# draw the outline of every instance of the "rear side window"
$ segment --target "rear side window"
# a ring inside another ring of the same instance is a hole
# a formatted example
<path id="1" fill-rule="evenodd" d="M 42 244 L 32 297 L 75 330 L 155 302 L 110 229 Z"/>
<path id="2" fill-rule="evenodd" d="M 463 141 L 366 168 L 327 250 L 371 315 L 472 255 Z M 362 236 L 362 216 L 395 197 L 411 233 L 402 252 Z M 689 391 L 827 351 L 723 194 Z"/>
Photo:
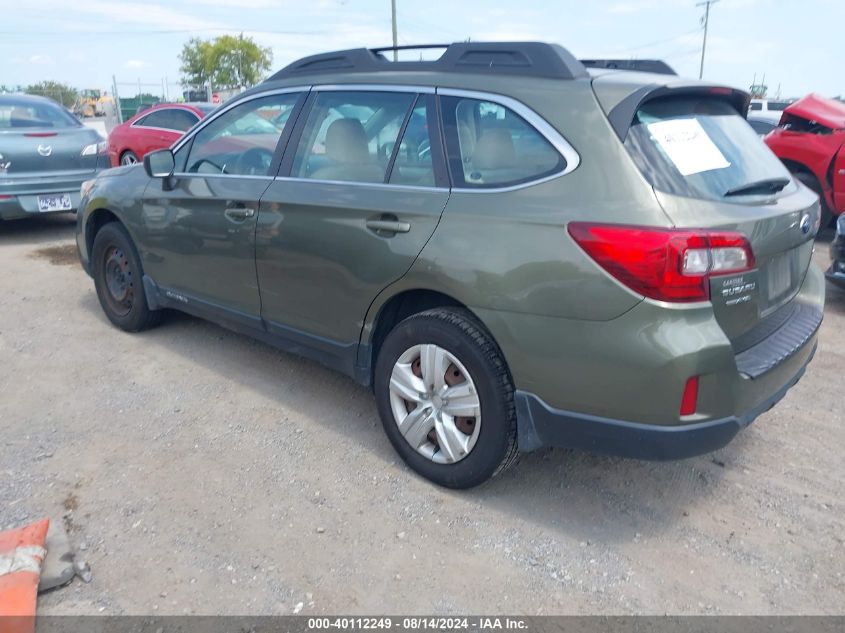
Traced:
<path id="1" fill-rule="evenodd" d="M 750 106 L 750 110 L 755 111 L 761 111 L 762 109 L 762 103 L 758 102 L 751 102 Z"/>
<path id="2" fill-rule="evenodd" d="M 413 93 L 391 92 L 326 91 L 317 93 L 299 142 L 291 173 L 293 177 L 321 180 L 378 183 L 384 182 L 388 166 L 404 122 L 417 96 Z"/>
<path id="3" fill-rule="evenodd" d="M 442 102 L 444 125 L 446 130 L 447 152 L 455 186 L 469 188 L 492 188 L 515 185 L 540 179 L 563 170 L 566 165 L 565 160 L 546 138 L 512 110 L 494 102 L 460 97 L 443 97 Z"/>
<path id="4" fill-rule="evenodd" d="M 639 108 L 626 138 L 625 145 L 638 167 L 656 189 L 674 194 L 690 197 L 729 201 L 739 191 L 747 191 L 749 195 L 761 193 L 761 188 L 747 187 L 755 183 L 790 182 L 789 173 L 777 157 L 765 145 L 743 117 L 728 103 L 712 98 L 689 97 L 648 101 Z"/>
<path id="5" fill-rule="evenodd" d="M 193 112 L 179 108 L 168 108 L 154 111 L 137 121 L 135 125 L 141 127 L 151 127 L 184 132 L 191 128 L 199 119 Z"/>

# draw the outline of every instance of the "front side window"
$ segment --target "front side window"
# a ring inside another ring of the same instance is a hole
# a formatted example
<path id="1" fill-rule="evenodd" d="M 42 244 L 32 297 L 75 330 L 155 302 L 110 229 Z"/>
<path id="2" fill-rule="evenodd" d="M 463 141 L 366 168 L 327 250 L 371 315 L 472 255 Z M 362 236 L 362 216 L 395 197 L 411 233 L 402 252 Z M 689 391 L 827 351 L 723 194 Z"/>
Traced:
<path id="1" fill-rule="evenodd" d="M 317 93 L 297 149 L 291 173 L 293 177 L 321 180 L 348 181 L 371 183 L 384 183 L 389 162 L 403 123 L 416 97 L 414 93 L 388 92 L 325 91 Z"/>
<path id="2" fill-rule="evenodd" d="M 775 193 L 788 185 L 791 181 L 788 171 L 737 111 L 729 103 L 710 97 L 679 97 L 649 101 L 639 107 L 624 144 L 638 167 L 656 189 L 681 196 L 729 201 L 737 196 Z"/>
<path id="3" fill-rule="evenodd" d="M 276 147 L 299 97 L 299 93 L 286 93 L 252 99 L 242 103 L 227 111 L 199 130 L 191 142 L 185 168 L 188 173 L 269 176 Z"/>

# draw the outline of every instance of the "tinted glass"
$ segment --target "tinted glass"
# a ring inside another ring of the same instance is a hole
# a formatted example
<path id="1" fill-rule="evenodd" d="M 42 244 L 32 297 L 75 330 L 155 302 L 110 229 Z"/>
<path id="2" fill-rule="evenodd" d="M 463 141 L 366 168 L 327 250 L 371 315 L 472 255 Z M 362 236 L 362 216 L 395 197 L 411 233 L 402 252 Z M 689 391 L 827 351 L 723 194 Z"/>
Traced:
<path id="1" fill-rule="evenodd" d="M 444 120 L 447 130 L 447 143 L 450 165 L 456 185 L 477 188 L 508 186 L 539 179 L 560 171 L 565 168 L 565 161 L 547 139 L 517 114 L 504 106 L 492 102 L 456 97 L 448 97 L 443 100 Z"/>
<path id="2" fill-rule="evenodd" d="M 168 108 L 155 111 L 140 119 L 135 125 L 141 127 L 152 127 L 184 132 L 194 125 L 199 119 L 193 112 L 179 108 Z"/>
<path id="3" fill-rule="evenodd" d="M 311 179 L 384 183 L 386 169 L 402 125 L 416 95 L 412 93 L 388 92 L 335 92 L 327 91 L 318 93 L 303 131 L 293 164 L 292 176 Z"/>
<path id="4" fill-rule="evenodd" d="M 750 110 L 755 111 L 761 111 L 762 109 L 762 103 L 758 102 L 751 102 L 750 106 Z"/>
<path id="5" fill-rule="evenodd" d="M 749 120 L 748 122 L 754 131 L 760 134 L 766 134 L 775 128 L 775 124 L 770 122 L 759 120 Z"/>
<path id="6" fill-rule="evenodd" d="M 398 184 L 420 186 L 434 186 L 435 178 L 430 135 L 429 136 L 428 115 L 425 103 L 420 99 L 411 114 L 397 152 L 389 180 L 393 184 Z"/>
<path id="7" fill-rule="evenodd" d="M 783 111 L 791 102 L 785 101 L 768 101 L 768 110 L 779 111 Z"/>
<path id="8" fill-rule="evenodd" d="M 204 127 L 193 137 L 186 165 L 186 172 L 193 173 L 268 176 L 276 147 L 299 95 L 294 92 L 251 99 L 227 111 Z"/>
<path id="9" fill-rule="evenodd" d="M 75 117 L 59 105 L 46 102 L 34 102 L 18 99 L 0 99 L 0 129 L 29 128 L 67 128 L 78 127 L 82 125 Z"/>
<path id="10" fill-rule="evenodd" d="M 789 180 L 789 172 L 735 109 L 725 102 L 713 99 L 678 98 L 647 102 L 638 110 L 625 142 L 626 147 L 643 173 L 657 189 L 682 196 L 723 200 L 729 191 L 754 182 L 784 178 Z"/>

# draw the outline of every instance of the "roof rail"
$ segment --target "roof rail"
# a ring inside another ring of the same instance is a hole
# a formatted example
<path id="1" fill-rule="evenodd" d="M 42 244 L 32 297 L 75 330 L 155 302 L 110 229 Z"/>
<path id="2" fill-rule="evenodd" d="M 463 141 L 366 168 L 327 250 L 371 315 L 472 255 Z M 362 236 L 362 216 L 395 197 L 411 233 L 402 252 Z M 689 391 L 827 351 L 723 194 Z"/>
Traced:
<path id="1" fill-rule="evenodd" d="M 616 69 L 620 70 L 646 72 L 659 74 L 678 75 L 665 61 L 653 59 L 581 59 L 580 61 L 585 67 L 592 68 Z"/>
<path id="2" fill-rule="evenodd" d="M 418 46 L 385 47 L 372 49 L 362 48 L 325 53 L 306 57 L 296 61 L 269 77 L 268 81 L 318 73 L 340 72 L 417 71 L 492 74 L 508 74 L 559 79 L 572 79 L 588 76 L 585 67 L 564 48 L 556 44 L 537 42 L 459 42 L 450 44 L 426 44 Z M 383 53 L 387 51 L 444 48 L 444 52 L 436 61 L 390 61 Z"/>

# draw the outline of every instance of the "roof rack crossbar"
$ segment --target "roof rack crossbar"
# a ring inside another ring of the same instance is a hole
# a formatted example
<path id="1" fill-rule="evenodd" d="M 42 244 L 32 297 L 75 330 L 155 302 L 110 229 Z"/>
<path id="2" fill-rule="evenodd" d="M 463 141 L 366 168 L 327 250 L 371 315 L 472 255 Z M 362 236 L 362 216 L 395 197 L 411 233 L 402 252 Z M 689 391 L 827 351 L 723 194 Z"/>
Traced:
<path id="1" fill-rule="evenodd" d="M 408 72 L 442 72 L 496 74 L 518 74 L 524 76 L 563 79 L 588 77 L 585 67 L 566 50 L 559 45 L 539 42 L 459 42 L 450 44 L 407 45 L 392 47 L 350 49 L 305 57 L 290 64 L 270 77 L 268 81 L 276 80 L 316 73 L 339 72 L 375 72 L 389 70 Z M 438 59 L 431 61 L 391 61 L 382 53 L 397 50 L 429 49 L 440 48 L 446 49 Z"/>

